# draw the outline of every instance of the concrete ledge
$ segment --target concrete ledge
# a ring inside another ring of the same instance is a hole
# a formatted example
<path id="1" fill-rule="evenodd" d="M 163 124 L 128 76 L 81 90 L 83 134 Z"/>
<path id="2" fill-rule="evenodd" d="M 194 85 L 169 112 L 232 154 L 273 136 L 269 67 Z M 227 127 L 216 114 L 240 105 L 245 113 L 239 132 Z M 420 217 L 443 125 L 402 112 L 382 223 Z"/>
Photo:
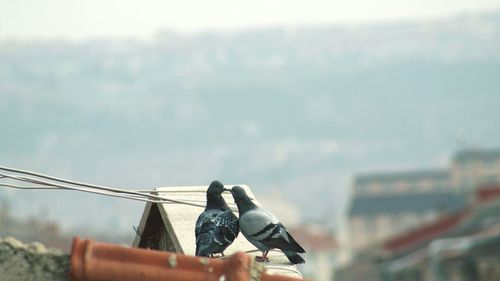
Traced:
<path id="1" fill-rule="evenodd" d="M 24 244 L 12 237 L 7 237 L 0 240 L 0 279 L 3 281 L 22 281 L 26 280 L 49 281 L 62 281 L 68 280 L 68 273 L 70 264 L 69 255 L 65 254 L 59 250 L 50 249 L 46 249 L 43 244 L 36 242 L 29 244 Z"/>

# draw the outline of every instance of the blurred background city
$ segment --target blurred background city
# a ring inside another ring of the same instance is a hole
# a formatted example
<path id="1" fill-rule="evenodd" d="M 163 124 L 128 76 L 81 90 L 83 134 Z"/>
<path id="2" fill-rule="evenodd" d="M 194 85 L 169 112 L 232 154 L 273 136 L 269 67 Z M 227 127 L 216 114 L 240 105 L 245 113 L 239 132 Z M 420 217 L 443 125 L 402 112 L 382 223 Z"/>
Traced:
<path id="1" fill-rule="evenodd" d="M 171 1 L 0 1 L 0 165 L 21 168 L 80 181 L 129 189 L 149 189 L 162 186 L 207 185 L 215 178 L 227 184 L 249 184 L 261 203 L 283 220 L 308 252 L 305 265 L 300 268 L 305 276 L 319 280 L 500 280 L 500 1 L 388 1 L 343 3 L 339 1 L 227 1 L 178 3 Z M 14 236 L 26 242 L 37 241 L 69 251 L 71 237 L 76 235 L 130 245 L 143 210 L 144 203 L 63 191 L 24 191 L 1 187 L 0 192 L 0 236 Z"/>

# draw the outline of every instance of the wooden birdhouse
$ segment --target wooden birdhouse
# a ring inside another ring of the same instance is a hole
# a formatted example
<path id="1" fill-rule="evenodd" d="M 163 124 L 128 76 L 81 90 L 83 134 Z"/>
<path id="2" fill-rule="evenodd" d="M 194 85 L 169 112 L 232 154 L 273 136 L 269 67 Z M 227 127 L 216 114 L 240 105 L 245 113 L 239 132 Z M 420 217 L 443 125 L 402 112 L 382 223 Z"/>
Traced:
<path id="1" fill-rule="evenodd" d="M 134 247 L 155 249 L 165 251 L 176 252 L 188 255 L 195 255 L 195 224 L 198 217 L 204 209 L 206 202 L 206 193 L 208 186 L 186 186 L 182 187 L 163 187 L 155 189 L 157 195 L 182 202 L 186 202 L 200 206 L 189 205 L 181 203 L 147 203 L 144 210 L 133 244 Z M 270 262 L 263 263 L 269 272 L 296 277 L 301 277 L 300 273 L 295 265 L 290 264 L 285 255 L 280 250 L 274 250 L 269 253 Z M 235 241 L 225 250 L 225 255 L 230 255 L 239 251 L 245 252 L 254 256 L 262 254 L 240 233 Z M 223 193 L 223 197 L 238 217 L 237 208 L 230 193 Z M 241 185 L 249 196 L 258 206 L 259 204 L 249 186 Z"/>

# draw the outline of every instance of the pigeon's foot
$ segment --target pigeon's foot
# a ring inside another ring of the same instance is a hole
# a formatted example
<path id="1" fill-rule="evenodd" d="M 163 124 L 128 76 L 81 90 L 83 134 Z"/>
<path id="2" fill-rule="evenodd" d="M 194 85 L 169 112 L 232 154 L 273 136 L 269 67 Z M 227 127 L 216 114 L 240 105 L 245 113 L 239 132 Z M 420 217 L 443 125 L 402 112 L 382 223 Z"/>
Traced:
<path id="1" fill-rule="evenodd" d="M 265 257 L 257 256 L 255 258 L 256 261 L 261 262 L 269 262 L 269 258 Z"/>

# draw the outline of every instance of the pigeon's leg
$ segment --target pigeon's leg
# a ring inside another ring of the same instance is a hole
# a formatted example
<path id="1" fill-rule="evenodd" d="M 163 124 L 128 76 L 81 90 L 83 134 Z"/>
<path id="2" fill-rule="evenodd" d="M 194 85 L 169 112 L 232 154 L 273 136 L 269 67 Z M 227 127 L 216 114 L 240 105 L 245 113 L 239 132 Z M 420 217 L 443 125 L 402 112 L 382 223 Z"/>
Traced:
<path id="1" fill-rule="evenodd" d="M 262 256 L 258 257 L 260 256 L 255 257 L 255 260 L 261 262 L 269 262 L 269 258 L 267 258 L 267 255 L 269 251 L 270 250 L 266 250 L 268 251 L 262 252 Z"/>
<path id="2" fill-rule="evenodd" d="M 225 257 L 224 253 L 222 251 L 221 253 L 221 257 Z"/>
<path id="3" fill-rule="evenodd" d="M 267 256 L 269 252 L 269 250 L 265 251 L 263 254 L 263 258 L 269 260 L 267 257 Z"/>

